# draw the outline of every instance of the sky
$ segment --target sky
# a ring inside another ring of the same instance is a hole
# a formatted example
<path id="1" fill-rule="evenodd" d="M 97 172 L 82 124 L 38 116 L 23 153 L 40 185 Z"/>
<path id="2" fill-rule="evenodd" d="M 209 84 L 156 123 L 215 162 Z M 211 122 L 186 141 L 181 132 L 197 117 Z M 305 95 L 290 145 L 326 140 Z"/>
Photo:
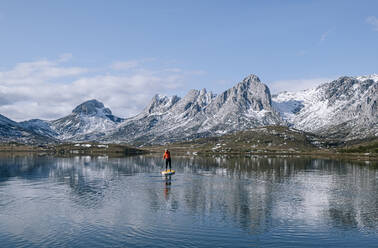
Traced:
<path id="1" fill-rule="evenodd" d="M 255 74 L 269 87 L 272 93 L 307 89 L 343 76 L 358 76 L 378 73 L 378 0 L 351 1 L 345 0 L 319 1 L 247 1 L 229 0 L 135 1 L 100 1 L 94 0 L 68 1 L 36 1 L 2 0 L 0 6 L 0 114 L 17 121 L 38 118 L 48 120 L 56 119 L 69 114 L 75 106 L 87 100 L 99 99 L 119 117 L 133 116 L 143 110 L 155 94 L 184 96 L 189 89 L 203 89 L 219 93 L 233 86 L 250 74 Z"/>

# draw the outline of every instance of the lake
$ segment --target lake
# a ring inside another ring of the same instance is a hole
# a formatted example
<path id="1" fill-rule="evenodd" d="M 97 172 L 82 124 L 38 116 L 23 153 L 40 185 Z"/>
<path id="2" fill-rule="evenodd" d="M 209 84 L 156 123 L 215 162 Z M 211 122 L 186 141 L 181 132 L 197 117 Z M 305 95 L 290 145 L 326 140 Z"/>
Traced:
<path id="1" fill-rule="evenodd" d="M 0 247 L 234 247 L 378 247 L 378 166 L 371 162 L 357 162 L 326 159 L 296 158 L 274 158 L 254 157 L 232 158 L 173 157 L 172 164 L 177 173 L 170 178 L 164 178 L 160 174 L 163 163 L 161 157 L 141 156 L 117 158 L 101 157 L 77 157 L 61 158 L 46 156 L 4 154 L 0 154 Z"/>

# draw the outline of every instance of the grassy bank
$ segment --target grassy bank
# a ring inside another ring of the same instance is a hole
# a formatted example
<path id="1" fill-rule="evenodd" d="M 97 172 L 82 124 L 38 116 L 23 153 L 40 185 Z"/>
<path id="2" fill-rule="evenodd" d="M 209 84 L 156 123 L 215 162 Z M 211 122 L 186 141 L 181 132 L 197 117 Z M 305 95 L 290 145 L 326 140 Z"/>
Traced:
<path id="1" fill-rule="evenodd" d="M 0 146 L 0 152 L 31 152 L 43 154 L 48 154 L 61 156 L 84 155 L 105 155 L 116 156 L 135 155 L 148 153 L 148 151 L 136 148 L 128 145 L 118 144 L 104 144 L 93 142 L 87 142 L 85 143 L 65 143 L 53 145 L 27 145 L 14 143 L 2 144 Z"/>
<path id="2" fill-rule="evenodd" d="M 184 156 L 190 155 L 207 156 L 298 156 L 309 156 L 327 158 L 341 158 L 357 160 L 378 160 L 378 139 L 364 140 L 356 140 L 348 142 L 339 142 L 320 137 L 313 134 L 280 126 L 268 126 L 223 135 L 214 137 L 201 138 L 189 141 L 172 143 L 161 145 L 155 145 L 140 147 L 135 147 L 124 144 L 103 144 L 95 142 L 75 143 L 67 143 L 43 145 L 27 145 L 12 143 L 0 145 L 0 151 L 5 152 L 29 152 L 46 153 L 61 156 L 86 155 L 100 155 L 117 156 L 134 155 L 151 153 L 161 155 L 166 147 L 174 154 Z"/>
<path id="3" fill-rule="evenodd" d="M 338 158 L 344 158 L 358 160 L 378 160 L 378 156 L 377 147 L 378 141 L 361 141 L 356 144 L 351 143 L 347 144 L 338 144 L 334 141 L 327 141 L 326 139 L 307 133 L 287 128 L 287 127 L 270 126 L 266 127 L 237 132 L 216 137 L 202 138 L 191 141 L 174 143 L 156 146 L 148 146 L 143 148 L 154 153 L 161 153 L 166 148 L 170 149 L 174 154 L 187 155 L 214 156 L 308 156 Z"/>

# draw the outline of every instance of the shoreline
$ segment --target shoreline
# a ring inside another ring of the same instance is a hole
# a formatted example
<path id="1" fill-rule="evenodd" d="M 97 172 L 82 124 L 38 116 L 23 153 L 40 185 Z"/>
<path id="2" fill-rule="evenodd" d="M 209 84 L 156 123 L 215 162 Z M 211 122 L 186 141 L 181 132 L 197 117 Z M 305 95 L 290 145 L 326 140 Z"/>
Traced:
<path id="1" fill-rule="evenodd" d="M 311 151 L 291 150 L 260 149 L 255 151 L 235 151 L 221 152 L 209 150 L 199 150 L 194 148 L 186 147 L 161 146 L 133 147 L 128 145 L 116 144 L 84 143 L 78 143 L 81 145 L 73 144 L 45 145 L 39 145 L 37 146 L 20 144 L 0 145 L 0 154 L 9 153 L 23 153 L 43 155 L 64 156 L 102 156 L 119 157 L 133 155 L 147 155 L 160 156 L 164 150 L 164 148 L 168 148 L 175 156 L 186 157 L 227 157 L 231 158 L 238 157 L 247 157 L 251 158 L 256 157 L 307 157 L 328 159 L 337 159 L 359 161 L 378 161 L 378 153 L 349 153 L 331 149 L 324 149 Z"/>

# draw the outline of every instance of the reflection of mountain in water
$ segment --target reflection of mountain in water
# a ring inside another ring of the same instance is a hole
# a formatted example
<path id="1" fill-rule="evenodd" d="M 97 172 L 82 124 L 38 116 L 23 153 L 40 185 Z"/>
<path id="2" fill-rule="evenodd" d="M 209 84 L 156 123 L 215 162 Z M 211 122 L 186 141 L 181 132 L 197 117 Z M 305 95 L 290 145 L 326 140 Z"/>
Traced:
<path id="1" fill-rule="evenodd" d="M 44 179 L 67 188 L 68 198 L 76 205 L 86 209 L 106 209 L 117 222 L 122 220 L 145 226 L 152 225 L 150 216 L 169 210 L 182 216 L 190 215 L 198 221 L 210 218 L 213 222 L 236 224 L 249 232 L 258 233 L 267 231 L 278 225 L 289 226 L 291 222 L 320 226 L 329 224 L 348 228 L 361 227 L 376 228 L 378 224 L 377 197 L 378 187 L 376 181 L 378 174 L 376 168 L 342 161 L 302 158 L 236 158 L 232 159 L 218 158 L 174 158 L 173 165 L 178 173 L 173 177 L 170 185 L 158 174 L 164 163 L 160 157 L 141 156 L 120 158 L 90 157 L 57 158 L 51 157 L 15 156 L 1 156 L 0 161 L 0 184 L 15 177 L 31 181 L 39 181 Z M 182 217 L 177 217 L 178 226 Z"/>

